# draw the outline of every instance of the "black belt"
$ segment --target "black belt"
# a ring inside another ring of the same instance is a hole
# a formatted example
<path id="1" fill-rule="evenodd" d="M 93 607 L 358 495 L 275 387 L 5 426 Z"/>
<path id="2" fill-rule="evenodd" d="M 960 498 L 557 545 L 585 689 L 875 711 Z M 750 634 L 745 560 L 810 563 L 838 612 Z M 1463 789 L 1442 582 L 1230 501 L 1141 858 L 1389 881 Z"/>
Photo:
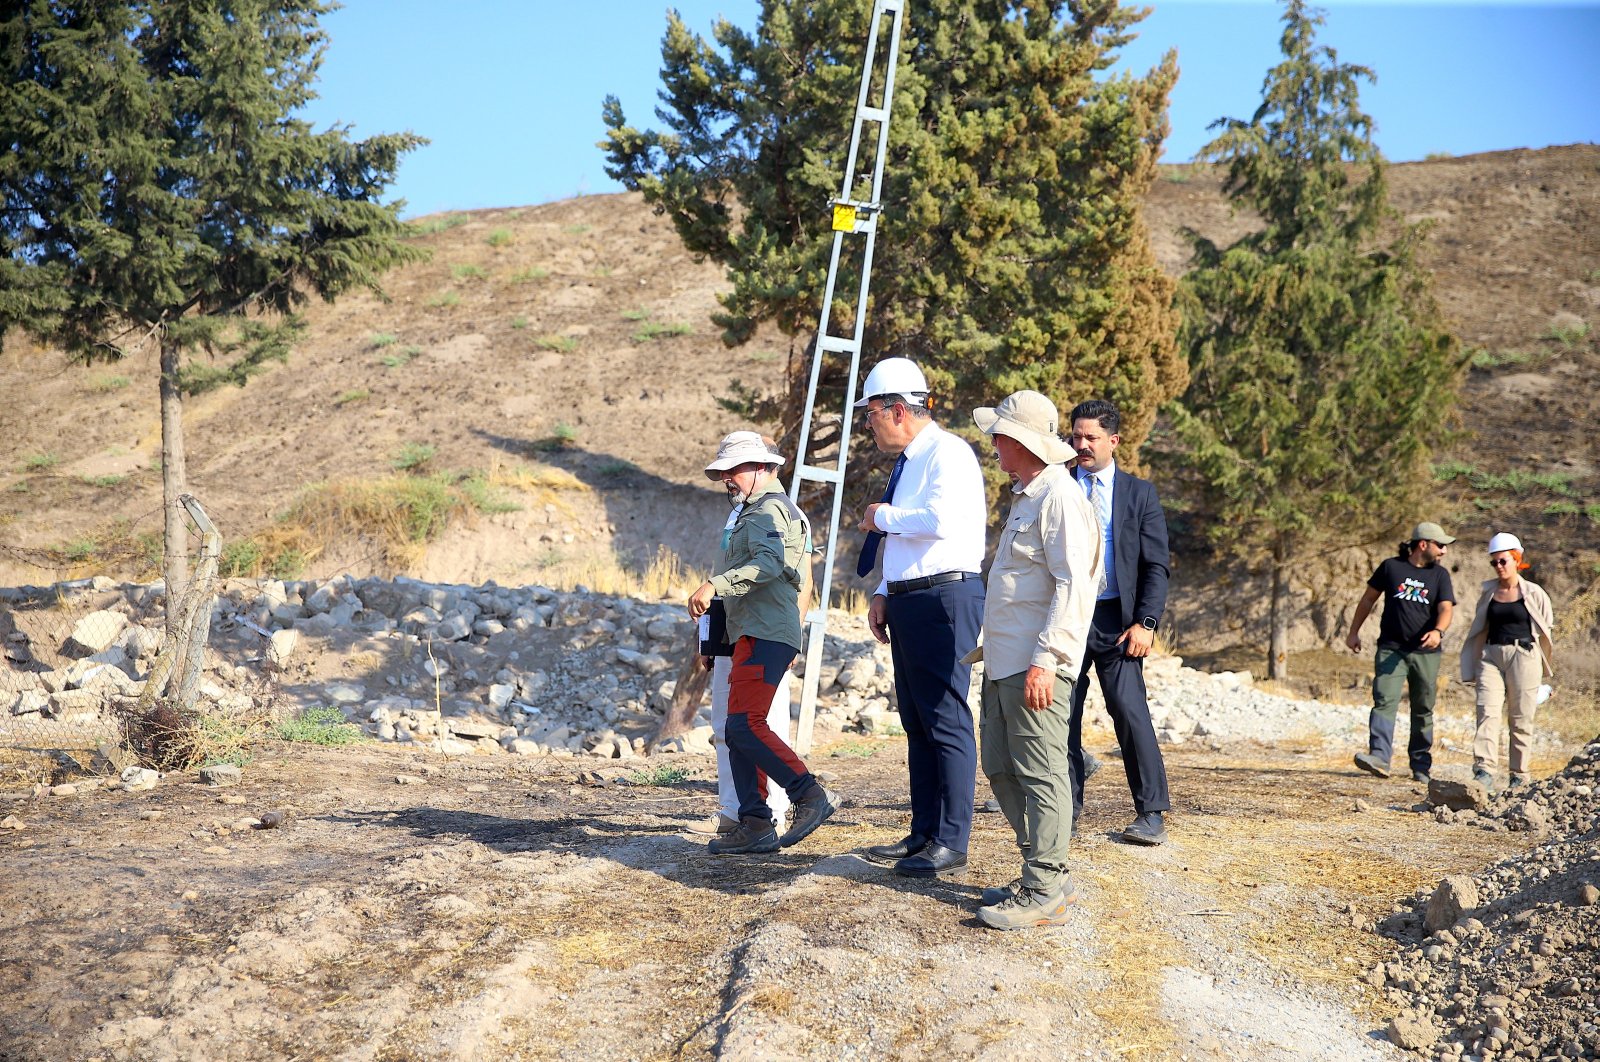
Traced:
<path id="1" fill-rule="evenodd" d="M 1514 646 L 1526 650 L 1532 650 L 1535 646 L 1535 642 L 1531 639 L 1516 639 L 1509 641 L 1498 641 L 1490 642 L 1491 645 L 1504 646 Z"/>
<path id="2" fill-rule="evenodd" d="M 962 581 L 968 578 L 977 578 L 976 574 L 963 571 L 951 571 L 928 576 L 898 581 L 888 581 L 887 586 L 888 594 L 893 595 L 920 590 L 947 583 Z"/>

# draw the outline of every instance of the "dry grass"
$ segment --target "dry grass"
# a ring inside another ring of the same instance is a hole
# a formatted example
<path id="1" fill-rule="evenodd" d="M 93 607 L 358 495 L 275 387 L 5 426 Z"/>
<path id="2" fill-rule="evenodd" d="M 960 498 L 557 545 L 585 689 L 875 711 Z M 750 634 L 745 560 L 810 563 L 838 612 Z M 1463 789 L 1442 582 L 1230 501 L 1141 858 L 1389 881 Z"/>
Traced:
<path id="1" fill-rule="evenodd" d="M 568 562 L 558 562 L 548 565 L 540 576 L 540 583 L 557 590 L 570 590 L 579 585 L 601 594 L 624 595 L 647 600 L 663 600 L 688 596 L 688 587 L 696 586 L 705 579 L 704 573 L 686 568 L 674 551 L 662 545 L 643 572 L 632 571 L 614 556 L 599 559 L 591 557 Z"/>

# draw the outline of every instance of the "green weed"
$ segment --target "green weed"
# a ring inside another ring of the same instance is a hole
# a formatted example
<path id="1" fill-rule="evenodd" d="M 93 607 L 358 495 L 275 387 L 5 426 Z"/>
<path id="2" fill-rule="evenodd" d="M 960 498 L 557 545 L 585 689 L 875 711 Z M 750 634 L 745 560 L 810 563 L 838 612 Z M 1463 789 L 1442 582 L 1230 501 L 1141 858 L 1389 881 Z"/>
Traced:
<path id="1" fill-rule="evenodd" d="M 472 472 L 462 475 L 458 484 L 459 489 L 472 507 L 481 513 L 492 514 L 518 511 L 522 508 L 519 504 L 507 497 L 491 483 L 489 475 L 483 472 Z"/>
<path id="2" fill-rule="evenodd" d="M 482 279 L 488 274 L 479 266 L 468 264 L 459 264 L 451 267 L 452 276 L 457 279 Z"/>
<path id="3" fill-rule="evenodd" d="M 460 303 L 460 295 L 454 291 L 446 291 L 429 298 L 426 304 L 431 307 L 452 307 Z"/>
<path id="4" fill-rule="evenodd" d="M 749 355 L 749 360 L 760 363 L 770 363 L 779 359 L 781 355 L 778 351 L 765 350 L 753 352 Z"/>
<path id="5" fill-rule="evenodd" d="M 591 227 L 586 224 L 574 224 L 563 227 L 563 232 L 570 235 L 581 235 L 590 231 Z"/>
<path id="6" fill-rule="evenodd" d="M 1592 503 L 1584 506 L 1584 514 L 1593 523 L 1600 524 L 1600 503 Z"/>
<path id="7" fill-rule="evenodd" d="M 394 333 L 384 332 L 380 332 L 369 335 L 368 344 L 370 349 L 381 349 L 394 344 L 398 338 Z"/>
<path id="8" fill-rule="evenodd" d="M 33 472 L 48 470 L 59 463 L 59 456 L 52 452 L 38 452 L 25 459 L 21 470 Z"/>
<path id="9" fill-rule="evenodd" d="M 125 482 L 127 478 L 125 475 L 108 474 L 96 476 L 82 476 L 82 482 L 92 487 L 106 488 L 118 486 Z"/>
<path id="10" fill-rule="evenodd" d="M 195 721 L 194 732 L 192 739 L 195 751 L 200 754 L 201 766 L 230 765 L 242 768 L 248 765 L 252 758 L 248 751 L 248 747 L 255 734 L 250 726 L 235 720 L 216 715 L 200 715 Z"/>
<path id="11" fill-rule="evenodd" d="M 385 355 L 380 362 L 387 368 L 397 368 L 403 366 L 422 352 L 421 346 L 408 345 L 396 353 Z"/>
<path id="12" fill-rule="evenodd" d="M 1543 511 L 1543 515 L 1547 517 L 1559 517 L 1575 515 L 1582 511 L 1577 503 L 1570 501 L 1560 501 L 1547 506 Z"/>
<path id="13" fill-rule="evenodd" d="M 664 787 L 672 786 L 685 781 L 691 777 L 691 773 L 688 769 L 676 766 L 662 765 L 634 772 L 627 777 L 632 784 L 643 786 Z"/>
<path id="14" fill-rule="evenodd" d="M 651 316 L 649 312 L 641 309 L 632 309 L 621 312 L 621 319 L 632 322 L 636 322 L 648 320 Z"/>
<path id="15" fill-rule="evenodd" d="M 1571 352 L 1590 334 L 1590 327 L 1588 323 L 1580 321 L 1573 324 L 1560 326 L 1551 325 L 1539 338 L 1556 342 L 1566 351 Z"/>
<path id="16" fill-rule="evenodd" d="M 502 247 L 508 245 L 512 242 L 512 234 L 508 229 L 502 228 L 497 228 L 490 233 L 486 240 L 489 245 L 493 247 Z"/>
<path id="17" fill-rule="evenodd" d="M 1524 365 L 1530 361 L 1532 356 L 1528 353 L 1516 351 L 1505 351 L 1495 352 L 1482 348 L 1473 348 L 1470 364 L 1473 368 L 1485 371 L 1508 366 Z"/>
<path id="18" fill-rule="evenodd" d="M 536 441 L 533 445 L 534 449 L 544 451 L 559 450 L 575 442 L 578 437 L 577 429 L 571 425 L 564 423 L 558 423 L 554 428 L 551 436 Z"/>
<path id="19" fill-rule="evenodd" d="M 296 717 L 280 721 L 273 732 L 280 740 L 328 746 L 339 746 L 357 743 L 365 740 L 360 728 L 345 721 L 343 713 L 338 707 L 326 706 L 305 709 Z"/>
<path id="20" fill-rule="evenodd" d="M 1448 461 L 1435 466 L 1434 471 L 1435 480 L 1449 482 L 1457 478 L 1465 478 L 1472 489 L 1485 492 L 1500 491 L 1521 494 L 1537 488 L 1559 495 L 1572 496 L 1572 474 L 1554 472 L 1546 473 L 1531 473 L 1518 469 L 1502 474 L 1483 472 L 1471 465 L 1456 461 Z"/>
<path id="21" fill-rule="evenodd" d="M 534 345 L 540 349 L 562 353 L 569 353 L 577 348 L 578 342 L 576 337 L 568 335 L 545 334 L 535 338 Z"/>
<path id="22" fill-rule="evenodd" d="M 127 387 L 131 381 L 127 376 L 102 374 L 94 377 L 90 380 L 89 388 L 93 393 L 106 394 L 113 393 Z"/>
<path id="23" fill-rule="evenodd" d="M 545 279 L 549 276 L 549 271 L 541 267 L 529 267 L 514 272 L 510 278 L 512 282 L 519 283 Z"/>
<path id="24" fill-rule="evenodd" d="M 855 742 L 836 747 L 830 752 L 830 756 L 836 758 L 869 758 L 875 755 L 878 750 L 877 746 L 867 743 Z"/>
<path id="25" fill-rule="evenodd" d="M 249 577 L 257 571 L 263 560 L 264 550 L 261 544 L 251 539 L 229 542 L 223 549 L 218 559 L 218 574 L 225 578 Z"/>
<path id="26" fill-rule="evenodd" d="M 398 471 L 414 471 L 427 464 L 437 454 L 437 448 L 431 444 L 405 443 L 391 461 L 391 466 Z"/>
<path id="27" fill-rule="evenodd" d="M 691 326 L 685 323 L 677 322 L 668 323 L 651 321 L 643 324 L 641 328 L 633 334 L 632 338 L 635 343 L 643 343 L 661 339 L 691 334 L 693 330 Z"/>
<path id="28" fill-rule="evenodd" d="M 618 476 L 638 471 L 637 466 L 627 460 L 613 459 L 601 463 L 596 470 L 598 474 L 608 476 Z"/>
<path id="29" fill-rule="evenodd" d="M 368 389 L 360 388 L 345 391 L 335 398 L 335 405 L 340 406 L 350 403 L 364 400 L 370 397 L 370 392 Z"/>
<path id="30" fill-rule="evenodd" d="M 409 228 L 406 236 L 413 238 L 436 234 L 465 224 L 470 220 L 467 215 L 457 214 L 452 214 L 441 217 L 428 218 L 407 223 Z"/>
<path id="31" fill-rule="evenodd" d="M 512 319 L 510 323 L 510 327 L 515 330 L 525 330 L 529 323 L 526 317 L 519 316 Z"/>

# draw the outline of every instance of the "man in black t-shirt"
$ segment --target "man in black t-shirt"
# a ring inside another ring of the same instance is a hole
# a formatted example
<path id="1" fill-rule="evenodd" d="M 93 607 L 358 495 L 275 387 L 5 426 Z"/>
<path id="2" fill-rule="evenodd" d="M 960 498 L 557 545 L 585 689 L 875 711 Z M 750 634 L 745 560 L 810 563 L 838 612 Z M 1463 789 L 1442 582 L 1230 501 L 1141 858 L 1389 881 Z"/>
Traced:
<path id="1" fill-rule="evenodd" d="M 1398 556 L 1385 560 L 1372 575 L 1354 614 L 1345 644 L 1355 653 L 1361 650 L 1359 631 L 1380 596 L 1384 599 L 1375 659 L 1375 673 L 1372 685 L 1373 703 L 1369 724 L 1369 751 L 1353 757 L 1357 768 L 1380 777 L 1389 777 L 1395 724 L 1402 688 L 1408 689 L 1411 714 L 1408 760 L 1413 780 L 1428 782 L 1430 773 L 1433 715 L 1442 638 L 1452 619 L 1454 599 L 1450 573 L 1439 564 L 1454 539 L 1434 522 L 1418 523 L 1410 540 L 1401 544 Z"/>

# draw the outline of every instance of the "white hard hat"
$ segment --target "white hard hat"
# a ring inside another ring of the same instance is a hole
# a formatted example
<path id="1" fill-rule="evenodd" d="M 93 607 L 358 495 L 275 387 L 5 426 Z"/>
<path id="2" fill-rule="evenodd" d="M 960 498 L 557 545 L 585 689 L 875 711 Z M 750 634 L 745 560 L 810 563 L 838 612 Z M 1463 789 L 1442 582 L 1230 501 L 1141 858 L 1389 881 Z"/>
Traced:
<path id="1" fill-rule="evenodd" d="M 1491 554 L 1511 550 L 1522 550 L 1522 544 L 1516 535 L 1506 532 L 1500 532 L 1493 535 L 1489 541 L 1487 550 Z"/>
<path id="2" fill-rule="evenodd" d="M 855 409 L 865 408 L 871 398 L 895 395 L 902 396 L 915 403 L 928 393 L 929 387 L 921 370 L 909 358 L 895 357 L 880 361 L 868 374 L 863 386 L 861 399 L 854 404 Z"/>

